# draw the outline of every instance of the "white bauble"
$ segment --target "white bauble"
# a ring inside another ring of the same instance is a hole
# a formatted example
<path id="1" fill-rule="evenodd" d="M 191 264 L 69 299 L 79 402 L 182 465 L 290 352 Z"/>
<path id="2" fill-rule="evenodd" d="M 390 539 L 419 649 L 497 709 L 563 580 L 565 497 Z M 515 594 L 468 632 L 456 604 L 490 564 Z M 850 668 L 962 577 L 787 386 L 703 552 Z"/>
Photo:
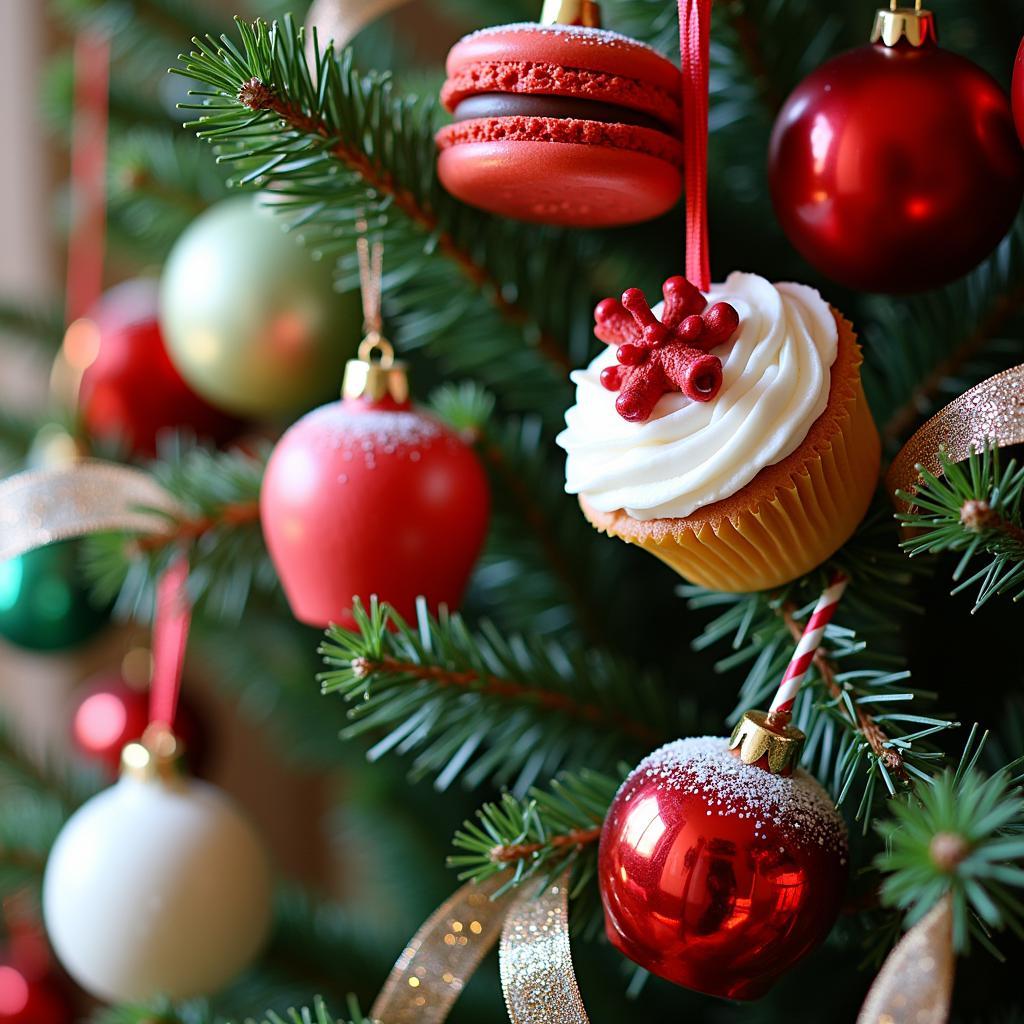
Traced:
<path id="1" fill-rule="evenodd" d="M 46 930 L 59 960 L 81 987 L 101 999 L 113 1002 L 145 1000 L 159 994 L 178 999 L 216 992 L 253 959 L 267 935 L 271 917 L 271 879 L 265 850 L 251 825 L 221 790 L 188 778 L 138 778 L 126 774 L 114 785 L 87 802 L 68 820 L 51 852 L 44 877 L 43 908 Z"/>

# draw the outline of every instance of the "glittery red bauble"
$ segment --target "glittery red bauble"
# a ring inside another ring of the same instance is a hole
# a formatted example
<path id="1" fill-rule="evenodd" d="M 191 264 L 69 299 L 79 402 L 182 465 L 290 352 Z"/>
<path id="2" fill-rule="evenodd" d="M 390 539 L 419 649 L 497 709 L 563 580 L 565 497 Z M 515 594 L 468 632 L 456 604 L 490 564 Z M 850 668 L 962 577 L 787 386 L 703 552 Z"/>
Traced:
<path id="1" fill-rule="evenodd" d="M 160 432 L 184 427 L 204 439 L 224 442 L 238 433 L 239 422 L 211 406 L 191 390 L 174 367 L 166 351 L 158 320 L 158 284 L 148 279 L 136 279 L 114 287 L 105 294 L 89 318 L 97 326 L 95 357 L 83 373 L 78 399 L 87 431 L 96 438 L 125 441 L 135 455 L 152 456 L 156 454 L 156 439 Z"/>
<path id="2" fill-rule="evenodd" d="M 829 796 L 802 770 L 787 779 L 733 758 L 724 739 L 706 737 L 675 742 L 650 755 L 629 777 L 614 800 L 603 827 L 599 859 L 599 879 L 608 937 L 620 951 L 650 972 L 696 991 L 734 999 L 754 999 L 765 993 L 780 976 L 824 939 L 837 916 L 847 877 L 846 829 Z"/>
<path id="3" fill-rule="evenodd" d="M 119 769 L 122 750 L 129 743 L 140 739 L 149 723 L 149 691 L 131 686 L 118 673 L 103 673 L 86 683 L 73 713 L 71 727 L 74 744 L 81 754 L 104 765 L 114 775 Z M 181 700 L 179 705 L 174 729 L 183 742 L 188 763 L 193 772 L 199 772 L 206 749 L 205 731 L 199 718 L 189 704 Z"/>
<path id="4" fill-rule="evenodd" d="M 1018 134 L 1022 143 L 1024 143 L 1024 39 L 1022 39 L 1015 62 L 1014 67 L 1012 86 L 1012 106 Z"/>
<path id="5" fill-rule="evenodd" d="M 367 603 L 372 594 L 393 606 L 407 620 L 414 618 L 416 597 L 423 595 L 432 609 L 442 604 L 456 608 L 485 537 L 489 511 L 489 494 L 485 474 L 473 450 L 445 425 L 410 405 L 352 399 L 321 406 L 295 423 L 278 442 L 267 465 L 261 492 L 261 521 L 266 542 L 295 617 L 321 629 L 332 622 L 353 628 L 351 608 L 355 596 Z"/>
<path id="6" fill-rule="evenodd" d="M 989 75 L 967 59 L 939 48 L 932 40 L 917 48 L 904 41 L 891 48 L 880 42 L 848 52 L 824 64 L 801 83 L 782 108 L 772 134 L 769 163 L 770 186 L 776 212 L 790 241 L 822 273 L 842 284 L 861 290 L 894 293 L 918 291 L 938 286 L 964 275 L 994 249 L 1014 221 L 1024 189 L 1024 157 L 1017 139 L 1007 95 Z"/>

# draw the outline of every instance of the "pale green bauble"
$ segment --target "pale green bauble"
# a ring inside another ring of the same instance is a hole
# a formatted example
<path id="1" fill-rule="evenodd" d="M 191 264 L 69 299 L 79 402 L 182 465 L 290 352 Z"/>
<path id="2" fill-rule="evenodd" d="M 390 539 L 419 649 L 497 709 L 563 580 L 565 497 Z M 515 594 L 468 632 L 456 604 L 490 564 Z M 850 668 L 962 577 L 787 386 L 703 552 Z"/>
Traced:
<path id="1" fill-rule="evenodd" d="M 222 200 L 200 215 L 178 239 L 166 263 L 161 282 L 160 307 L 161 324 L 168 353 L 181 375 L 198 394 L 222 410 L 246 417 L 274 417 L 297 413 L 338 395 L 345 361 L 355 356 L 361 329 L 360 303 L 356 292 L 338 293 L 333 286 L 333 259 L 316 259 L 294 234 L 286 232 L 282 218 L 262 204 L 259 196 L 247 195 Z"/>

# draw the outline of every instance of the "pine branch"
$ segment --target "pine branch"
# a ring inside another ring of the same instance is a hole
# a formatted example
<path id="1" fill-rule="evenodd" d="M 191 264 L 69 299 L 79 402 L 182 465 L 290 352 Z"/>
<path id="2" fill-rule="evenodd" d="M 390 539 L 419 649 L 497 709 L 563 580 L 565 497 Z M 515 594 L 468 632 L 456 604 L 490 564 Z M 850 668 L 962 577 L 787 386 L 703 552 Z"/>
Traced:
<path id="1" fill-rule="evenodd" d="M 1024 904 L 1012 891 L 1024 888 L 1024 795 L 1010 777 L 1019 762 L 989 777 L 975 767 L 984 739 L 974 747 L 974 733 L 957 771 L 946 770 L 928 787 L 923 787 L 907 800 L 893 801 L 891 818 L 877 826 L 887 845 L 875 862 L 888 876 L 881 891 L 884 904 L 906 910 L 908 926 L 921 919 L 945 894 L 952 896 L 954 945 L 959 952 L 966 952 L 972 935 L 991 949 L 988 932 L 1009 929 L 1024 938 Z"/>
<path id="2" fill-rule="evenodd" d="M 602 823 L 626 772 L 621 766 L 617 776 L 608 776 L 586 769 L 576 773 L 565 773 L 551 782 L 549 790 L 534 788 L 522 799 L 506 793 L 500 802 L 486 804 L 477 812 L 476 821 L 466 821 L 453 839 L 454 848 L 463 852 L 449 856 L 448 865 L 459 870 L 459 878 L 481 880 L 509 870 L 509 879 L 499 892 L 537 879 L 540 889 L 568 870 L 572 872 L 570 895 L 574 902 L 571 924 L 574 932 L 591 938 L 598 933 L 602 919 L 595 884 L 598 847 Z"/>
<path id="3" fill-rule="evenodd" d="M 832 569 L 840 568 L 852 579 L 796 703 L 793 721 L 807 735 L 802 761 L 829 788 L 837 802 L 856 801 L 855 817 L 867 828 L 878 809 L 878 796 L 891 796 L 919 781 L 929 781 L 938 755 L 929 738 L 956 725 L 944 718 L 920 713 L 917 706 L 935 695 L 908 687 L 901 659 L 885 650 L 895 646 L 901 618 L 912 610 L 901 593 L 911 581 L 900 563 L 893 528 L 882 514 L 872 515 L 830 565 L 774 593 L 720 596 L 692 587 L 682 588 L 694 608 L 725 608 L 706 627 L 694 646 L 700 651 L 727 640 L 734 651 L 715 665 L 719 672 L 748 667 L 733 720 L 746 709 L 768 706 L 802 631 L 801 621 L 810 613 Z"/>
<path id="4" fill-rule="evenodd" d="M 596 273 L 597 238 L 523 225 L 483 214 L 454 201 L 435 179 L 435 104 L 396 96 L 387 77 L 358 75 L 347 53 L 338 59 L 329 48 L 310 69 L 306 62 L 302 32 L 288 20 L 273 26 L 240 24 L 241 48 L 226 38 L 201 40 L 177 71 L 211 87 L 202 92 L 201 116 L 190 125 L 216 145 L 220 160 L 236 166 L 236 183 L 272 188 L 281 197 L 276 206 L 301 230 L 304 241 L 328 257 L 343 256 L 341 271 L 351 273 L 356 224 L 364 218 L 385 241 L 390 271 L 386 278 L 389 318 L 396 342 L 405 350 L 427 345 L 452 373 L 481 377 L 514 406 L 539 411 L 554 425 L 567 401 L 566 370 L 591 351 L 588 272 Z"/>
<path id="5" fill-rule="evenodd" d="M 429 616 L 421 606 L 415 630 L 404 623 L 395 612 L 373 600 L 369 609 L 354 605 L 358 631 L 330 628 L 321 650 L 329 670 L 319 676 L 324 694 L 338 692 L 353 705 L 345 738 L 388 729 L 368 753 L 373 760 L 389 752 L 418 753 L 412 768 L 413 779 L 433 773 L 437 788 L 448 788 L 460 775 L 473 787 L 491 778 L 521 794 L 539 777 L 550 777 L 567 765 L 614 766 L 621 756 L 633 757 L 683 730 L 682 711 L 655 678 L 614 659 L 599 649 L 571 650 L 533 638 L 503 637 L 486 621 L 472 633 L 458 615 Z"/>
<path id="6" fill-rule="evenodd" d="M 567 628 L 591 643 L 603 643 L 622 608 L 636 595 L 622 594 L 620 552 L 589 526 L 564 491 L 561 459 L 548 443 L 538 417 L 496 417 L 494 397 L 469 381 L 457 387 L 445 386 L 431 396 L 431 405 L 444 420 L 473 440 L 490 473 L 493 493 L 492 518 L 487 550 L 474 575 L 474 590 L 485 597 L 489 614 L 504 628 L 537 634 L 565 635 Z"/>
<path id="7" fill-rule="evenodd" d="M 915 507 L 899 517 L 903 526 L 913 531 L 913 535 L 901 545 L 912 556 L 950 551 L 963 553 L 952 575 L 958 584 L 951 593 L 956 594 L 978 586 L 973 612 L 977 610 L 995 595 L 1009 594 L 1015 602 L 1024 597 L 1024 467 L 1012 461 L 1003 467 L 998 449 L 987 447 L 982 453 L 973 452 L 965 464 L 953 463 L 944 452 L 940 452 L 941 469 L 938 476 L 918 465 L 923 484 L 911 495 L 900 491 L 900 497 Z"/>
<path id="8" fill-rule="evenodd" d="M 189 593 L 198 608 L 218 618 L 237 619 L 244 609 L 252 587 L 268 592 L 276 587 L 276 575 L 265 551 L 258 516 L 259 490 L 268 450 L 253 455 L 237 449 L 218 453 L 197 447 L 188 447 L 179 439 L 163 448 L 164 461 L 152 464 L 152 476 L 183 506 L 183 515 L 171 517 L 168 534 L 141 538 L 118 533 L 89 537 L 86 548 L 86 568 L 100 597 L 117 600 L 116 612 L 148 621 L 152 612 L 156 581 L 171 562 L 184 552 L 190 559 Z"/>

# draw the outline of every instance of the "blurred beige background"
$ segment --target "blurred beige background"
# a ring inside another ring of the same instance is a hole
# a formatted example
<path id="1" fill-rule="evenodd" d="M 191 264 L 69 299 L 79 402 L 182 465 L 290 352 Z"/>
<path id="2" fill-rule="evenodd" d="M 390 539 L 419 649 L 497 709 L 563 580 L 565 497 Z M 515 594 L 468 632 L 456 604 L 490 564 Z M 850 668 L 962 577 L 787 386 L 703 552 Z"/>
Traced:
<path id="1" fill-rule="evenodd" d="M 44 0 L 0 0 L 0 95 L 5 96 L 5 138 L 0 150 L 0 296 L 43 302 L 62 289 L 63 263 L 59 237 L 54 227 L 54 187 L 66 177 L 66 157 L 45 136 L 38 113 L 38 74 L 47 51 L 68 42 L 57 38 L 47 22 Z M 245 803 L 274 848 L 279 865 L 291 875 L 327 882 L 334 873 L 324 861 L 325 843 L 309 842 L 310 822 L 323 812 L 325 781 L 282 770 L 273 750 L 204 684 L 199 666 L 191 665 L 185 683 L 211 731 L 211 770 L 217 781 L 234 792 Z M 40 750 L 66 750 L 73 687 L 96 670 L 118 666 L 129 640 L 124 629 L 111 628 L 81 649 L 63 657 L 39 656 L 0 644 L 0 716 L 14 721 L 18 732 Z M 15 409 L 43 406 L 46 393 L 47 363 L 14 339 L 0 335 L 0 406 Z"/>

